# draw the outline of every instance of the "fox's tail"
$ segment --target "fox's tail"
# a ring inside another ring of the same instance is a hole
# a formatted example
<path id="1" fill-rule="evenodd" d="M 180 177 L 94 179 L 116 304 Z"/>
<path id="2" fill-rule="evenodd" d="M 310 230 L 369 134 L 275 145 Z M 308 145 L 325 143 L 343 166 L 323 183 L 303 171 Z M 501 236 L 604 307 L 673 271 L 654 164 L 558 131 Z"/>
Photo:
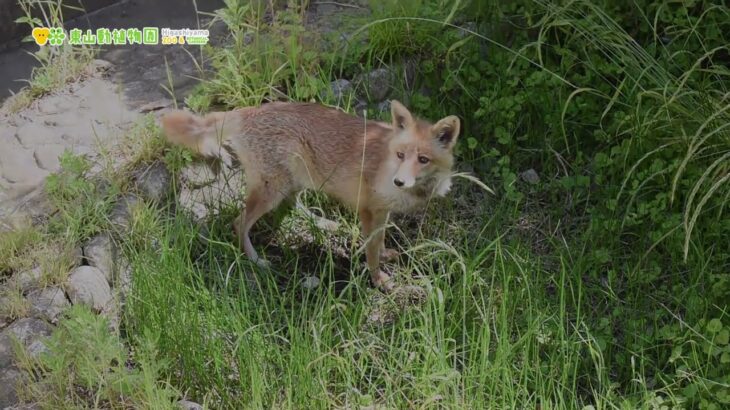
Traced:
<path id="1" fill-rule="evenodd" d="M 240 129 L 241 116 L 233 115 L 236 112 L 216 112 L 203 116 L 199 116 L 183 110 L 174 110 L 162 116 L 161 121 L 162 128 L 168 141 L 184 146 L 208 159 L 215 159 L 223 161 L 229 167 L 233 167 L 233 159 L 230 153 L 225 148 L 230 137 L 236 134 Z"/>

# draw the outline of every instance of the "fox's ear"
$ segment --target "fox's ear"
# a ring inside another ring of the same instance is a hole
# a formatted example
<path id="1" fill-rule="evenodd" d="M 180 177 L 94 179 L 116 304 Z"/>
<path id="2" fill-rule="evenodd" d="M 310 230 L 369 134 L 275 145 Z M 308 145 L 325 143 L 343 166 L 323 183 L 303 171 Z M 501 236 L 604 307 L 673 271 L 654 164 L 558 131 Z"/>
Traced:
<path id="1" fill-rule="evenodd" d="M 452 115 L 444 118 L 437 122 L 432 128 L 432 133 L 439 143 L 445 148 L 451 150 L 455 144 L 459 135 L 460 129 L 460 119 L 456 116 Z"/>
<path id="2" fill-rule="evenodd" d="M 396 129 L 404 129 L 412 124 L 413 120 L 412 115 L 406 107 L 397 100 L 391 100 L 391 110 L 393 126 Z"/>

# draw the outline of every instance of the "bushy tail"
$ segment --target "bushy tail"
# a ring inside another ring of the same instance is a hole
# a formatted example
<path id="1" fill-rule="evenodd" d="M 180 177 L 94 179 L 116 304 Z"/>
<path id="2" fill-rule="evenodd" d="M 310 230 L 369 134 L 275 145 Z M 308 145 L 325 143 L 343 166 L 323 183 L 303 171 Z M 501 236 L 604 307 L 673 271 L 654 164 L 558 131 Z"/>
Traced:
<path id="1" fill-rule="evenodd" d="M 233 160 L 228 152 L 224 147 L 227 143 L 228 139 L 240 129 L 240 117 L 232 114 L 236 112 L 227 113 L 223 112 L 211 113 L 205 116 L 199 116 L 183 110 L 174 110 L 162 116 L 161 123 L 163 131 L 168 141 L 184 146 L 208 159 L 218 159 L 224 162 L 229 167 L 233 167 Z"/>

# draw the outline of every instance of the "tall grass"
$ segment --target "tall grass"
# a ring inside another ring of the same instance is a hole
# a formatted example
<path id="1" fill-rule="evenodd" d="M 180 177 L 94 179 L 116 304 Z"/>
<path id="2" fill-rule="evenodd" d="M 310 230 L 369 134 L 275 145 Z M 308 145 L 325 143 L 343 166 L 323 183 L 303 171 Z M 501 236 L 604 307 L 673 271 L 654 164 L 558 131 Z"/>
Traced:
<path id="1" fill-rule="evenodd" d="M 169 364 L 173 384 L 214 408 L 349 408 L 375 405 L 390 408 L 575 408 L 589 402 L 601 408 L 613 398 L 600 347 L 584 322 L 581 278 L 571 275 L 563 262 L 557 271 L 549 271 L 522 246 L 507 246 L 495 231 L 495 218 L 483 219 L 483 231 L 477 235 L 457 228 L 450 243 L 421 239 L 408 249 L 407 262 L 395 266 L 401 279 L 418 284 L 424 288 L 423 300 L 414 302 L 407 294 L 384 296 L 368 286 L 367 277 L 356 262 L 348 271 L 349 277 L 341 286 L 332 286 L 333 272 L 342 268 L 332 264 L 339 258 L 327 248 L 317 264 L 302 264 L 288 273 L 257 272 L 225 239 L 226 221 L 213 222 L 206 236 L 183 215 L 148 218 L 147 230 L 156 232 L 155 247 L 130 249 L 135 282 L 128 308 L 127 332 L 134 334 L 155 333 L 158 349 Z M 311 290 L 301 288 L 302 271 L 321 276 L 328 285 Z M 458 209 L 441 215 L 443 223 L 458 223 Z M 258 291 L 251 291 L 246 277 L 258 277 Z"/>
<path id="2" fill-rule="evenodd" d="M 593 3 L 584 1 L 572 1 L 560 6 L 550 2 L 538 0 L 547 13 L 541 28 L 541 36 L 550 29 L 568 30 L 575 35 L 575 41 L 585 41 L 589 48 L 602 54 L 606 61 L 618 68 L 615 78 L 605 78 L 606 83 L 613 85 L 609 95 L 596 88 L 581 88 L 579 92 L 592 92 L 598 95 L 604 95 L 608 103 L 605 111 L 610 110 L 614 104 L 639 111 L 642 117 L 635 124 L 627 124 L 620 132 L 637 140 L 662 138 L 661 145 L 648 152 L 632 165 L 615 201 L 621 201 L 633 172 L 644 162 L 650 161 L 678 145 L 684 153 L 678 162 L 659 172 L 671 174 L 671 185 L 668 190 L 670 203 L 679 198 L 684 202 L 682 227 L 685 232 L 683 255 L 686 262 L 691 242 L 692 233 L 705 206 L 714 194 L 721 198 L 727 193 L 730 169 L 730 105 L 727 101 L 727 87 L 728 73 L 712 60 L 721 51 L 728 51 L 726 45 L 707 50 L 701 43 L 701 56 L 689 65 L 682 63 L 682 56 L 672 56 L 659 40 L 659 51 L 652 55 L 640 45 L 604 11 Z M 727 9 L 718 5 L 703 11 L 702 18 L 712 14 L 730 17 Z M 704 172 L 687 175 L 689 164 L 702 166 Z M 679 34 L 672 41 L 688 41 L 695 33 L 689 32 L 683 35 Z M 672 67 L 657 60 L 656 54 L 671 62 L 677 60 Z M 701 75 L 709 77 L 709 81 L 692 81 Z M 655 23 L 652 27 L 656 38 L 658 29 Z M 650 16 L 645 16 L 647 25 L 651 25 Z M 542 44 L 537 41 L 538 55 Z"/>

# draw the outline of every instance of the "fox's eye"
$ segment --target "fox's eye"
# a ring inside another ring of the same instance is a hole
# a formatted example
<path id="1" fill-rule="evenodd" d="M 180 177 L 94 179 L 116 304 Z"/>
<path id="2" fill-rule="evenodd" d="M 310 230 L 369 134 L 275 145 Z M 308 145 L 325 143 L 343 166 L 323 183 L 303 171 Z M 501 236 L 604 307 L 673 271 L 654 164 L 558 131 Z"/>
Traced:
<path id="1" fill-rule="evenodd" d="M 397 152 L 397 157 L 402 160 L 403 158 L 404 160 L 404 156 L 405 156 L 403 152 Z"/>
<path id="2" fill-rule="evenodd" d="M 423 156 L 419 156 L 418 159 L 419 162 L 423 164 L 426 164 L 430 162 L 430 159 L 427 157 Z"/>

